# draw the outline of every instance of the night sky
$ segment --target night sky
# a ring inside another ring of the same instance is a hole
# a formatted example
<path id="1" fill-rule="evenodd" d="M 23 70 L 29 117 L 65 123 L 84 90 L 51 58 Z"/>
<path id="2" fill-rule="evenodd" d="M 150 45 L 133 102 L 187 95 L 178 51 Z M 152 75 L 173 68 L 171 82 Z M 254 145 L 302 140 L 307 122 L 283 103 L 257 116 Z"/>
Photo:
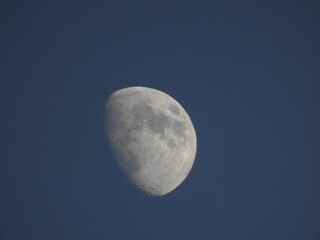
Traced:
<path id="1" fill-rule="evenodd" d="M 1 119 L 0 144 L 0 240 L 136 239 L 281 240 L 320 239 L 320 86 L 320 2 L 296 0 L 242 1 L 97 1 L 73 0 L 40 1 L 4 0 L 0 3 L 0 112 Z M 144 86 L 161 90 L 174 98 L 185 108 L 193 122 L 197 134 L 198 148 L 194 165 L 188 177 L 176 190 L 162 197 L 154 198 L 139 191 L 127 180 L 117 165 L 108 146 L 104 128 L 104 105 L 107 98 L 113 91 L 132 86 Z"/>

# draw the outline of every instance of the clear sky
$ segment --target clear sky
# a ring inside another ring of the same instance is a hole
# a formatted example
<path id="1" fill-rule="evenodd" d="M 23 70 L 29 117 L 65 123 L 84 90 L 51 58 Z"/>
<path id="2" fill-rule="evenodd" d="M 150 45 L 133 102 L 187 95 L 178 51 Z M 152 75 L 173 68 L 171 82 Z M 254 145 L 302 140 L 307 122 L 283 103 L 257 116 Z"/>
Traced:
<path id="1" fill-rule="evenodd" d="M 281 240 L 320 239 L 320 188 L 319 133 L 320 5 L 319 1 L 278 0 L 260 1 L 97 1 L 73 0 L 39 1 L 3 0 L 0 4 L 0 112 L 1 119 L 0 148 L 0 240 L 128 239 Z M 194 166 L 186 180 L 173 192 L 161 198 L 154 198 L 141 193 L 129 183 L 118 167 L 107 144 L 103 123 L 104 104 L 107 97 L 116 90 L 132 86 L 144 86 L 158 89 L 172 96 L 184 106 L 193 121 L 198 139 L 198 149 Z"/>

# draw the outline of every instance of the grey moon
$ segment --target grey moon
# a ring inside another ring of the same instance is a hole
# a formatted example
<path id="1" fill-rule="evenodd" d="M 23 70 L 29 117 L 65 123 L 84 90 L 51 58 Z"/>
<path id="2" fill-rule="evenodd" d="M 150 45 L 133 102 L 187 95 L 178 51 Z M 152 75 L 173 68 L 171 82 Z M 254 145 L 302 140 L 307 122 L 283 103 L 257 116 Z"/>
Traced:
<path id="1" fill-rule="evenodd" d="M 183 107 L 174 99 L 168 95 L 158 90 L 145 87 L 129 87 L 117 91 L 111 94 L 108 98 L 105 105 L 105 128 L 108 141 L 116 159 L 122 169 L 131 182 L 144 192 L 153 196 L 162 196 L 172 191 L 182 183 L 189 173 L 194 163 L 196 153 L 197 143 L 196 135 L 194 127 L 190 118 Z"/>

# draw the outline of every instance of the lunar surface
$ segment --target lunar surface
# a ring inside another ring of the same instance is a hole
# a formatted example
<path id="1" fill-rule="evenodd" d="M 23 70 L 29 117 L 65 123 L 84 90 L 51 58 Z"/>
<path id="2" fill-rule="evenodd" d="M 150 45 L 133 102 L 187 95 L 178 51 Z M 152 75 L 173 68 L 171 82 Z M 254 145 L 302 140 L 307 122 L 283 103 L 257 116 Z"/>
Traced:
<path id="1" fill-rule="evenodd" d="M 105 109 L 105 126 L 107 137 L 116 159 L 124 172 L 133 184 L 148 194 L 155 196 L 161 196 L 170 192 L 182 183 L 189 173 L 193 165 L 196 153 L 196 147 L 197 143 L 195 130 L 190 118 L 184 109 L 178 102 L 168 95 L 160 91 L 154 89 L 143 87 L 131 87 L 119 90 L 110 95 L 106 102 Z"/>

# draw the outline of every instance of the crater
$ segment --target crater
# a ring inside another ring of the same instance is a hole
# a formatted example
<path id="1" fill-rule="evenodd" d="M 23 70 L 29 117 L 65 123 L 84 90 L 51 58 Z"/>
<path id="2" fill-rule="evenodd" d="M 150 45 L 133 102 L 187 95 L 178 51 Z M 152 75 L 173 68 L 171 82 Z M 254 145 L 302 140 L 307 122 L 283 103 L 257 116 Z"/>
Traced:
<path id="1" fill-rule="evenodd" d="M 169 106 L 169 110 L 175 115 L 179 115 L 180 111 L 178 107 L 172 104 Z"/>

